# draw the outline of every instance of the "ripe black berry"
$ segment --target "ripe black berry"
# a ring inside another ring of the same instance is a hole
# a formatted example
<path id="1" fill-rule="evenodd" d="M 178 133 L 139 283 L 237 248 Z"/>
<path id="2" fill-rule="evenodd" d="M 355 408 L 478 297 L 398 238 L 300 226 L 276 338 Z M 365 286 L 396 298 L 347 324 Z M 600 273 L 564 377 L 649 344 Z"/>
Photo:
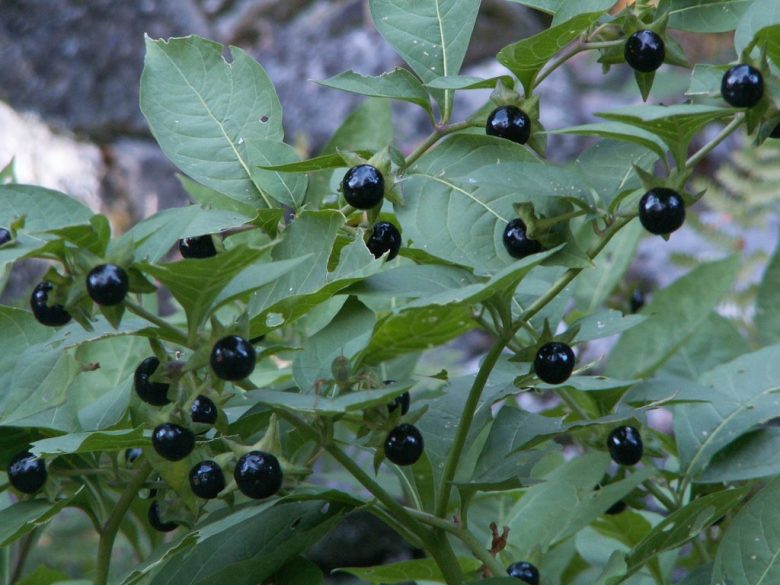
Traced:
<path id="1" fill-rule="evenodd" d="M 376 168 L 368 164 L 364 164 L 350 168 L 343 178 L 341 185 L 346 202 L 353 207 L 359 209 L 371 209 L 380 203 L 384 196 L 384 179 L 380 171 Z"/>
<path id="2" fill-rule="evenodd" d="M 764 88 L 764 83 L 762 74 L 758 69 L 746 64 L 740 64 L 732 67 L 723 74 L 721 85 L 721 96 L 730 106 L 750 108 L 754 106 L 762 99 Z"/>
<path id="3" fill-rule="evenodd" d="M 414 464 L 422 455 L 424 448 L 424 443 L 422 435 L 416 427 L 410 424 L 403 423 L 391 430 L 386 439 L 384 445 L 384 452 L 386 457 L 392 462 L 400 466 L 404 466 Z"/>
<path id="4" fill-rule="evenodd" d="M 21 492 L 28 494 L 33 494 L 42 488 L 46 481 L 47 477 L 47 473 L 44 461 L 32 455 L 32 453 L 26 451 L 18 454 L 11 460 L 7 472 L 8 479 L 14 488 Z"/>
<path id="5" fill-rule="evenodd" d="M 131 464 L 139 458 L 143 454 L 143 450 L 140 448 L 130 448 L 125 450 L 125 459 L 126 463 Z"/>
<path id="6" fill-rule="evenodd" d="M 635 313 L 639 311 L 645 304 L 645 295 L 641 290 L 637 289 L 633 291 L 633 292 L 630 298 L 630 307 L 631 313 Z"/>
<path id="7" fill-rule="evenodd" d="M 48 305 L 48 298 L 49 292 L 53 289 L 53 285 L 47 281 L 43 281 L 36 286 L 33 291 L 30 298 L 30 304 L 33 314 L 37 321 L 46 326 L 61 326 L 66 324 L 71 320 L 71 316 L 62 304 Z"/>
<path id="8" fill-rule="evenodd" d="M 566 381 L 570 376 L 573 370 L 575 361 L 575 356 L 573 350 L 567 344 L 559 342 L 550 342 L 540 347 L 536 354 L 534 362 L 534 373 L 544 382 L 550 384 L 560 384 Z"/>
<path id="9" fill-rule="evenodd" d="M 624 500 L 620 500 L 615 503 L 608 509 L 604 512 L 608 515 L 617 515 L 623 512 L 628 507 Z"/>
<path id="10" fill-rule="evenodd" d="M 254 371 L 256 356 L 253 346 L 245 339 L 239 336 L 232 335 L 220 339 L 215 344 L 212 350 L 210 360 L 211 366 L 218 378 L 231 381 L 237 381 L 245 378 Z"/>
<path id="11" fill-rule="evenodd" d="M 683 225 L 686 216 L 685 205 L 679 194 L 671 189 L 658 187 L 646 192 L 639 201 L 639 219 L 644 228 L 651 233 L 657 235 L 668 234 L 677 230 Z"/>
<path id="12" fill-rule="evenodd" d="M 641 460 L 643 453 L 643 443 L 639 431 L 635 428 L 631 426 L 623 426 L 615 429 L 611 432 L 607 440 L 607 446 L 611 457 L 613 461 L 621 465 L 631 466 L 636 464 Z"/>
<path id="13" fill-rule="evenodd" d="M 171 461 L 177 461 L 186 457 L 193 451 L 195 443 L 195 438 L 193 433 L 189 430 L 173 423 L 163 423 L 155 428 L 152 435 L 152 443 L 155 450 L 161 457 Z"/>
<path id="14" fill-rule="evenodd" d="M 530 585 L 539 585 L 539 573 L 537 568 L 533 564 L 523 561 L 519 562 L 516 562 L 507 567 L 507 572 L 509 576 L 519 579 Z"/>
<path id="15" fill-rule="evenodd" d="M 136 369 L 134 375 L 134 388 L 139 397 L 145 402 L 158 406 L 169 404 L 170 400 L 167 397 L 169 386 L 167 383 L 155 382 L 150 381 L 150 377 L 154 374 L 160 363 L 158 357 L 152 356 L 143 360 Z"/>
<path id="16" fill-rule="evenodd" d="M 196 423 L 213 424 L 217 421 L 218 413 L 217 407 L 212 400 L 205 396 L 199 394 L 193 402 L 191 408 L 191 418 L 192 422 Z"/>
<path id="17" fill-rule="evenodd" d="M 385 253 L 389 251 L 386 260 L 391 260 L 396 257 L 400 249 L 402 242 L 401 234 L 395 225 L 386 221 L 379 221 L 373 227 L 372 232 L 366 244 L 369 250 L 375 258 L 379 258 Z"/>
<path id="18" fill-rule="evenodd" d="M 525 224 L 521 218 L 517 217 L 508 223 L 504 229 L 504 247 L 512 258 L 523 258 L 542 251 L 542 245 L 536 240 L 530 239 L 527 234 Z"/>
<path id="19" fill-rule="evenodd" d="M 198 497 L 206 499 L 212 499 L 217 497 L 220 491 L 225 488 L 225 481 L 223 473 L 219 465 L 215 461 L 208 460 L 200 462 L 191 468 L 189 475 L 189 480 L 192 491 Z"/>
<path id="20" fill-rule="evenodd" d="M 234 478 L 240 491 L 247 496 L 254 499 L 262 499 L 273 495 L 281 488 L 283 476 L 281 468 L 277 458 L 271 454 L 259 451 L 250 451 L 239 458 L 234 473 Z"/>
<path id="21" fill-rule="evenodd" d="M 627 63 L 634 69 L 641 72 L 651 72 L 656 70 L 663 64 L 665 56 L 665 46 L 661 36 L 650 30 L 641 30 L 632 34 L 626 41 L 624 51 L 624 56 Z"/>
<path id="22" fill-rule="evenodd" d="M 486 127 L 486 134 L 507 139 L 520 144 L 525 144 L 529 139 L 531 132 L 531 123 L 527 114 L 517 107 L 510 105 L 507 105 L 498 107 L 492 111 L 487 120 Z"/>
<path id="23" fill-rule="evenodd" d="M 160 519 L 159 512 L 159 503 L 155 500 L 150 506 L 148 513 L 148 520 L 150 525 L 156 530 L 163 532 L 170 532 L 174 530 L 178 527 L 177 523 L 172 521 L 164 522 Z"/>
<path id="24" fill-rule="evenodd" d="M 408 413 L 410 406 L 410 396 L 409 392 L 405 392 L 400 395 L 395 397 L 393 401 L 388 405 L 388 411 L 393 412 L 400 406 L 402 415 L 406 415 Z"/>
<path id="25" fill-rule="evenodd" d="M 10 241 L 11 239 L 11 232 L 7 229 L 3 227 L 0 227 L 0 246 Z"/>
<path id="26" fill-rule="evenodd" d="M 211 234 L 201 236 L 185 238 L 180 239 L 178 243 L 178 248 L 181 255 L 185 258 L 206 258 L 215 256 L 217 252 Z"/>
<path id="27" fill-rule="evenodd" d="M 88 273 L 86 285 L 88 294 L 93 301 L 99 305 L 110 306 L 120 304 L 124 299 L 129 289 L 129 283 L 128 276 L 124 269 L 114 264 L 103 264 L 95 267 Z"/>

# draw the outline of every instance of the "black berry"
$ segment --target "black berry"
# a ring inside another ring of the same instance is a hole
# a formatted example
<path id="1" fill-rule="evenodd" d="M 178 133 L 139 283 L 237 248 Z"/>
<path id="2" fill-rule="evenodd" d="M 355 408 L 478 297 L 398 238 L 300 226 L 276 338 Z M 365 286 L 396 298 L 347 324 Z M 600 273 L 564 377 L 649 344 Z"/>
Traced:
<path id="1" fill-rule="evenodd" d="M 665 56 L 665 46 L 661 36 L 650 30 L 641 30 L 634 33 L 627 39 L 624 49 L 624 56 L 627 63 L 634 69 L 641 72 L 651 72 L 656 70 L 663 64 Z"/>
<path id="2" fill-rule="evenodd" d="M 126 463 L 131 464 L 139 458 L 143 454 L 143 450 L 140 448 L 130 448 L 125 450 L 125 459 Z"/>
<path id="3" fill-rule="evenodd" d="M 771 138 L 776 139 L 780 138 L 780 124 L 777 124 L 772 131 L 769 136 Z"/>
<path id="4" fill-rule="evenodd" d="M 549 342 L 541 347 L 537 352 L 534 361 L 534 373 L 544 382 L 550 384 L 560 384 L 566 381 L 570 376 L 573 370 L 575 362 L 575 356 L 571 347 L 564 343 L 560 342 Z"/>
<path id="5" fill-rule="evenodd" d="M 218 378 L 225 380 L 234 381 L 242 380 L 254 371 L 256 356 L 253 346 L 245 339 L 239 336 L 232 335 L 220 339 L 215 344 L 212 350 L 210 360 L 211 366 Z"/>
<path id="6" fill-rule="evenodd" d="M 171 461 L 177 461 L 186 457 L 193 451 L 195 443 L 195 438 L 193 433 L 189 430 L 173 423 L 163 423 L 155 428 L 152 435 L 152 443 L 155 450 L 161 457 Z"/>
<path id="7" fill-rule="evenodd" d="M 666 188 L 654 188 L 643 195 L 639 203 L 639 219 L 644 228 L 649 232 L 656 235 L 664 235 L 675 231 L 683 225 L 686 216 L 685 205 L 681 197 L 676 191 Z"/>
<path id="8" fill-rule="evenodd" d="M 239 489 L 244 495 L 254 499 L 262 499 L 273 495 L 281 488 L 283 476 L 281 468 L 277 458 L 271 454 L 259 451 L 251 451 L 240 457 L 234 471 L 234 478 Z"/>
<path id="9" fill-rule="evenodd" d="M 216 255 L 217 253 L 212 236 L 207 234 L 201 236 L 185 238 L 180 239 L 178 243 L 178 248 L 181 255 L 185 258 L 208 258 Z"/>
<path id="10" fill-rule="evenodd" d="M 404 466 L 414 464 L 421 456 L 424 450 L 424 443 L 422 435 L 416 427 L 410 424 L 403 423 L 391 430 L 386 439 L 384 445 L 384 452 L 387 459 L 399 466 Z"/>
<path id="11" fill-rule="evenodd" d="M 492 111 L 487 120 L 486 127 L 486 134 L 507 139 L 520 144 L 525 144 L 529 139 L 531 132 L 531 123 L 527 114 L 517 107 L 510 105 L 507 105 L 498 107 Z"/>
<path id="12" fill-rule="evenodd" d="M 169 386 L 167 383 L 155 382 L 150 381 L 150 377 L 154 374 L 160 364 L 159 359 L 154 355 L 143 360 L 136 369 L 134 375 L 134 388 L 139 397 L 145 402 L 158 406 L 169 404 L 170 400 L 167 397 Z"/>
<path id="13" fill-rule="evenodd" d="M 353 207 L 359 209 L 370 209 L 376 206 L 383 200 L 384 194 L 384 179 L 380 171 L 376 168 L 368 164 L 364 164 L 350 168 L 343 178 L 341 185 L 346 202 Z"/>
<path id="14" fill-rule="evenodd" d="M 212 400 L 205 396 L 199 394 L 193 402 L 191 408 L 191 418 L 192 422 L 196 423 L 213 424 L 217 421 L 218 413 L 217 407 Z"/>
<path id="15" fill-rule="evenodd" d="M 611 457 L 613 461 L 621 465 L 629 466 L 634 465 L 641 460 L 643 453 L 643 443 L 639 431 L 635 428 L 631 426 L 623 426 L 615 429 L 611 432 L 607 440 L 607 446 Z"/>
<path id="16" fill-rule="evenodd" d="M 410 396 L 409 392 L 404 392 L 404 393 L 394 398 L 394 399 L 388 406 L 388 412 L 394 412 L 399 406 L 401 409 L 401 414 L 405 416 L 408 412 L 410 407 Z"/>
<path id="17" fill-rule="evenodd" d="M 128 276 L 124 269 L 114 264 L 103 264 L 95 267 L 88 273 L 86 285 L 88 294 L 93 301 L 99 305 L 110 306 L 120 304 L 124 299 L 129 289 L 129 281 Z"/>
<path id="18" fill-rule="evenodd" d="M 533 564 L 523 561 L 516 562 L 507 567 L 507 574 L 511 577 L 519 579 L 530 585 L 539 585 L 539 571 Z"/>
<path id="19" fill-rule="evenodd" d="M 7 242 L 11 241 L 11 233 L 8 229 L 1 227 L 0 228 L 0 246 L 7 243 Z"/>
<path id="20" fill-rule="evenodd" d="M 636 313 L 644 306 L 646 301 L 644 293 L 640 289 L 635 289 L 632 294 L 629 301 L 631 313 Z"/>
<path id="21" fill-rule="evenodd" d="M 150 525 L 156 530 L 163 532 L 170 532 L 174 530 L 178 527 L 177 523 L 172 521 L 164 522 L 160 519 L 159 512 L 159 503 L 155 500 L 150 506 L 148 513 L 148 520 Z"/>
<path id="22" fill-rule="evenodd" d="M 67 310 L 60 304 L 52 305 L 48 305 L 48 298 L 49 292 L 53 289 L 53 285 L 47 281 L 43 281 L 36 286 L 33 291 L 30 298 L 30 305 L 34 316 L 39 323 L 48 326 L 61 326 L 66 324 L 71 320 L 71 316 Z"/>
<path id="23" fill-rule="evenodd" d="M 615 503 L 608 509 L 604 512 L 608 515 L 617 515 L 621 513 L 627 509 L 627 505 L 624 500 L 620 500 Z"/>
<path id="24" fill-rule="evenodd" d="M 7 472 L 8 479 L 12 486 L 21 492 L 28 494 L 33 494 L 42 488 L 46 481 L 47 477 L 47 473 L 44 461 L 34 456 L 32 453 L 26 451 L 18 454 L 11 460 Z"/>
<path id="25" fill-rule="evenodd" d="M 542 249 L 541 244 L 536 240 L 528 238 L 526 225 L 520 218 L 516 218 L 509 221 L 504 230 L 503 237 L 503 244 L 510 256 L 520 259 L 532 254 L 539 253 Z"/>
<path id="26" fill-rule="evenodd" d="M 220 491 L 225 488 L 225 479 L 222 471 L 219 465 L 215 461 L 207 460 L 198 463 L 190 469 L 189 480 L 192 491 L 198 497 L 206 499 L 212 499 L 217 497 Z"/>
<path id="27" fill-rule="evenodd" d="M 761 100 L 764 90 L 764 82 L 762 74 L 758 69 L 746 64 L 740 64 L 732 67 L 723 74 L 721 85 L 721 96 L 730 106 L 750 108 L 754 106 Z"/>
<path id="28" fill-rule="evenodd" d="M 384 253 L 389 252 L 386 260 L 391 260 L 396 257 L 400 249 L 402 242 L 401 235 L 396 226 L 390 222 L 384 221 L 379 221 L 373 227 L 372 232 L 366 244 L 369 250 L 375 258 L 380 258 Z"/>

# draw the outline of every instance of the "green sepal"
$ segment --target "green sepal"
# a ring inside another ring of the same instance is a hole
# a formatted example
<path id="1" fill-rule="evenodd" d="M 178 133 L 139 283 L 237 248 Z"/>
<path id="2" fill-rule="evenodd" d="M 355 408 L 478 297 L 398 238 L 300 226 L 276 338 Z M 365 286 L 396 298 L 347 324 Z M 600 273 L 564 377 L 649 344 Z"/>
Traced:
<path id="1" fill-rule="evenodd" d="M 344 162 L 346 166 L 352 167 L 357 166 L 363 164 L 367 164 L 368 161 L 357 153 L 352 151 L 339 149 L 337 147 L 337 152 Z"/>
<path id="2" fill-rule="evenodd" d="M 153 293 L 158 290 L 155 286 L 141 271 L 134 267 L 131 266 L 124 269 L 128 275 L 129 287 L 129 291 L 136 293 Z"/>
<path id="3" fill-rule="evenodd" d="M 651 72 L 643 72 L 635 70 L 634 73 L 635 80 L 639 89 L 643 101 L 646 102 L 650 94 L 655 76 L 655 71 Z"/>
<path id="4" fill-rule="evenodd" d="M 115 329 L 119 329 L 122 317 L 125 311 L 125 306 L 123 302 L 119 304 L 110 306 L 100 306 L 99 311 L 114 328 Z"/>

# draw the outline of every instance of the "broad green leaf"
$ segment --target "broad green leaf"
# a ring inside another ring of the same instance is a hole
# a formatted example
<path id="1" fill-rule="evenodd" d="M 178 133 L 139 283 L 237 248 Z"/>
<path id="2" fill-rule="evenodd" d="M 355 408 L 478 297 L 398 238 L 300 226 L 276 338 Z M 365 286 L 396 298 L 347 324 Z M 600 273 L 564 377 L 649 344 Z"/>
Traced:
<path id="1" fill-rule="evenodd" d="M 740 510 L 728 527 L 718 548 L 714 563 L 711 583 L 716 584 L 722 583 L 730 585 L 769 585 L 780 579 L 780 530 L 780 479 L 776 479 L 767 485 Z"/>
<path id="2" fill-rule="evenodd" d="M 271 81 L 261 66 L 239 48 L 231 47 L 232 62 L 228 63 L 222 56 L 223 45 L 194 36 L 164 40 L 147 39 L 143 74 L 141 78 L 140 104 L 151 131 L 166 156 L 183 171 L 195 180 L 242 203 L 256 207 L 273 207 L 273 202 L 252 180 L 253 173 L 246 151 L 246 142 L 258 140 L 281 141 L 283 136 L 281 107 Z"/>
<path id="3" fill-rule="evenodd" d="M 230 212 L 234 212 L 250 218 L 257 214 L 257 207 L 254 205 L 243 203 L 223 193 L 194 181 L 185 175 L 176 173 L 176 177 L 191 198 L 205 208 L 211 208 Z"/>
<path id="4" fill-rule="evenodd" d="M 698 480 L 701 483 L 728 483 L 772 476 L 780 474 L 780 462 L 776 456 L 780 447 L 780 428 L 774 427 L 768 427 L 744 435 L 714 455 L 706 469 Z"/>
<path id="5" fill-rule="evenodd" d="M 413 3 L 406 0 L 370 0 L 369 5 L 374 25 L 387 42 L 401 55 L 423 82 L 428 82 L 438 77 L 458 74 L 467 49 L 480 5 L 480 0 L 419 0 Z M 435 92 L 433 94 L 442 112 L 450 110 L 445 102 L 451 103 L 451 91 Z"/>
<path id="6" fill-rule="evenodd" d="M 701 376 L 699 383 L 712 389 L 711 402 L 680 405 L 675 408 L 675 431 L 680 457 L 680 463 L 686 478 L 695 480 L 706 467 L 711 458 L 719 451 L 759 424 L 780 415 L 780 403 L 778 383 L 780 376 L 780 345 L 774 345 L 741 356 L 730 362 L 718 366 Z"/>
<path id="7" fill-rule="evenodd" d="M 644 377 L 656 370 L 677 351 L 706 319 L 716 304 L 731 287 L 735 279 L 738 262 L 736 256 L 723 260 L 702 265 L 663 290 L 655 293 L 650 303 L 643 309 L 642 314 L 648 317 L 645 321 L 623 334 L 610 354 L 605 371 L 606 375 L 617 378 L 630 379 Z"/>
<path id="8" fill-rule="evenodd" d="M 623 315 L 621 312 L 613 310 L 606 310 L 586 316 L 572 323 L 571 327 L 580 327 L 574 341 L 578 343 L 606 337 L 628 330 L 644 321 L 646 317 L 642 315 Z"/>
<path id="9" fill-rule="evenodd" d="M 780 342 L 780 300 L 777 294 L 780 284 L 780 247 L 778 247 L 773 256 L 767 265 L 757 292 L 756 303 L 756 313 L 754 322 L 757 329 L 759 339 L 764 345 Z"/>
<path id="10" fill-rule="evenodd" d="M 599 122 L 551 130 L 549 134 L 569 134 L 591 136 L 597 136 L 608 139 L 637 144 L 651 150 L 660 158 L 665 157 L 666 145 L 654 134 L 623 122 Z M 619 148 L 625 148 L 624 143 Z"/>
<path id="11" fill-rule="evenodd" d="M 723 75 L 729 67 L 728 65 L 696 64 L 692 72 L 689 86 L 685 93 L 687 95 L 719 95 L 721 83 Z"/>
<path id="12" fill-rule="evenodd" d="M 734 29 L 742 16 L 749 7 L 752 0 L 660 0 L 658 13 L 669 12 L 669 27 L 686 31 L 707 33 L 726 32 Z"/>
<path id="13" fill-rule="evenodd" d="M 463 75 L 453 75 L 449 76 L 436 78 L 426 83 L 425 86 L 436 89 L 463 90 L 479 89 L 494 88 L 499 80 L 506 87 L 512 87 L 514 83 L 513 77 L 506 75 L 498 76 L 485 79 L 479 77 Z"/>
<path id="14" fill-rule="evenodd" d="M 461 491 L 504 491 L 534 484 L 539 482 L 533 478 L 533 469 L 542 458 L 549 454 L 549 451 L 539 450 L 516 451 L 504 457 L 487 467 L 477 467 L 469 480 L 455 483 Z"/>
<path id="15" fill-rule="evenodd" d="M 134 429 L 77 433 L 44 439 L 32 443 L 31 448 L 32 453 L 37 456 L 46 455 L 55 455 L 75 453 L 102 452 L 118 451 L 133 447 L 146 446 L 149 439 L 144 439 L 142 426 Z"/>
<path id="16" fill-rule="evenodd" d="M 55 229 L 78 225 L 89 225 L 91 218 L 94 214 L 90 209 L 75 199 L 63 193 L 37 186 L 16 184 L 0 185 L 0 225 L 9 226 L 16 220 L 25 217 L 23 232 L 30 234 L 38 234 Z"/>
<path id="17" fill-rule="evenodd" d="M 497 55 L 498 61 L 516 75 L 521 82 L 527 95 L 531 94 L 536 77 L 546 63 L 556 54 L 596 22 L 603 12 L 599 11 L 581 14 L 567 21 L 556 25 L 533 36 L 504 47 Z"/>
<path id="18" fill-rule="evenodd" d="M 350 287 L 346 292 L 362 296 L 375 296 L 397 298 L 417 298 L 447 292 L 452 289 L 460 288 L 474 283 L 475 278 L 469 271 L 453 266 L 429 265 L 405 265 L 373 275 Z"/>
<path id="19" fill-rule="evenodd" d="M 352 71 L 347 71 L 317 83 L 324 86 L 373 97 L 396 99 L 416 104 L 423 108 L 430 114 L 431 110 L 430 98 L 427 92 L 419 80 L 407 70 L 402 68 L 397 68 L 392 71 L 378 76 L 364 76 Z"/>
<path id="20" fill-rule="evenodd" d="M 273 585 L 325 585 L 324 575 L 318 566 L 313 562 L 303 557 L 297 556 L 291 559 L 274 574 L 272 578 Z"/>
<path id="21" fill-rule="evenodd" d="M 78 494 L 78 492 L 72 496 L 57 500 L 53 503 L 49 502 L 44 499 L 39 498 L 17 502 L 5 508 L 0 511 L 0 546 L 5 547 L 37 527 L 44 525 L 69 504 Z"/>
<path id="22" fill-rule="evenodd" d="M 60 571 L 54 570 L 44 565 L 40 565 L 33 570 L 33 571 L 20 581 L 19 580 L 18 585 L 62 585 L 68 581 L 68 576 Z"/>
<path id="23" fill-rule="evenodd" d="M 346 164 L 343 157 L 337 153 L 326 154 L 302 161 L 276 165 L 260 165 L 260 169 L 265 169 L 271 171 L 277 171 L 281 173 L 301 173 L 331 169 L 338 168 L 344 168 Z M 359 151 L 355 153 L 365 158 L 369 158 L 372 153 L 367 151 Z"/>
<path id="24" fill-rule="evenodd" d="M 555 13 L 552 23 L 553 26 L 570 21 L 572 19 L 583 14 L 599 11 L 603 14 L 615 5 L 618 0 L 581 0 L 577 2 L 571 2 L 561 1 L 558 8 Z"/>
<path id="25" fill-rule="evenodd" d="M 268 170 L 260 167 L 284 164 L 294 164 L 300 162 L 300 156 L 292 146 L 273 140 L 247 140 L 246 145 L 246 154 L 250 168 L 252 180 L 258 188 L 272 198 L 281 205 L 293 208 L 295 210 L 301 206 L 304 200 L 309 179 L 304 175 L 284 173 L 273 170 Z"/>
<path id="26" fill-rule="evenodd" d="M 217 296 L 212 305 L 213 310 L 230 301 L 247 295 L 295 270 L 309 259 L 308 255 L 302 257 L 251 265 L 239 272 L 222 290 Z"/>
<path id="27" fill-rule="evenodd" d="M 371 567 L 349 567 L 337 569 L 339 571 L 351 574 L 374 585 L 387 585 L 421 580 L 439 582 L 444 582 L 442 574 L 436 563 L 433 559 L 427 558 L 392 563 Z M 481 562 L 472 557 L 459 557 L 458 562 L 464 572 L 471 573 L 480 568 Z"/>
<path id="28" fill-rule="evenodd" d="M 719 119 L 731 116 L 735 113 L 734 109 L 723 108 L 701 105 L 682 104 L 670 106 L 651 105 L 635 106 L 626 106 L 607 112 L 596 114 L 604 119 L 625 123 L 655 134 L 666 144 L 678 163 L 684 164 L 686 158 L 688 146 L 694 134 L 704 126 Z"/>
<path id="29" fill-rule="evenodd" d="M 561 4 L 565 0 L 509 0 L 509 1 L 524 5 L 544 12 L 554 16 Z"/>
<path id="30" fill-rule="evenodd" d="M 780 45 L 780 39 L 777 39 L 777 34 L 780 30 L 776 25 L 780 25 L 780 4 L 773 0 L 753 0 L 749 7 L 741 17 L 735 31 L 734 44 L 738 56 L 758 37 L 762 40 L 769 41 L 770 46 L 774 47 L 771 53 L 776 55 Z M 764 35 L 766 31 L 770 35 Z"/>
<path id="31" fill-rule="evenodd" d="M 120 248 L 127 242 L 132 242 L 135 248 L 135 259 L 140 260 L 144 259 L 149 262 L 157 262 L 167 254 L 178 239 L 203 235 L 242 225 L 253 218 L 236 212 L 206 209 L 197 204 L 184 207 L 164 210 L 135 225 L 114 242 L 113 247 Z"/>

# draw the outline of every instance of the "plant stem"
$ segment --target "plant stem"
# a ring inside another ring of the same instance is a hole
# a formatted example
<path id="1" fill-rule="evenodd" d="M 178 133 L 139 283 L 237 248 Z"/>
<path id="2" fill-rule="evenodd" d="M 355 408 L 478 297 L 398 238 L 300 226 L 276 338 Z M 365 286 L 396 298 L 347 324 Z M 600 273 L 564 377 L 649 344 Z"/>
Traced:
<path id="1" fill-rule="evenodd" d="M 114 540 L 127 511 L 152 470 L 148 461 L 143 461 L 141 466 L 126 487 L 113 509 L 100 534 L 94 585 L 107 585 Z"/>
<path id="2" fill-rule="evenodd" d="M 708 563 L 712 560 L 711 556 L 702 542 L 697 535 L 692 541 L 694 549 L 695 549 L 701 558 L 703 564 Z"/>
<path id="3" fill-rule="evenodd" d="M 579 415 L 581 419 L 585 421 L 589 420 L 589 416 L 580 406 L 564 389 L 556 393 L 563 403 L 564 403 L 574 412 Z"/>
<path id="4" fill-rule="evenodd" d="M 738 114 L 728 125 L 724 127 L 719 134 L 701 148 L 688 159 L 685 165 L 685 168 L 690 170 L 743 123 L 745 119 L 744 115 Z"/>
<path id="5" fill-rule="evenodd" d="M 184 331 L 172 325 L 162 318 L 148 311 L 141 306 L 131 301 L 126 300 L 125 305 L 128 310 L 138 316 L 143 318 L 160 328 L 167 336 L 172 341 L 185 346 L 189 346 L 187 335 Z"/>
<path id="6" fill-rule="evenodd" d="M 448 506 L 452 480 L 453 480 L 468 433 L 483 390 L 490 374 L 510 338 L 505 333 L 502 337 L 498 338 L 493 346 L 486 356 L 477 374 L 464 405 L 456 435 L 445 465 L 436 499 L 435 515 L 442 518 L 446 515 Z"/>
<path id="7" fill-rule="evenodd" d="M 43 528 L 36 528 L 29 532 L 22 540 L 20 544 L 17 557 L 15 562 L 13 571 L 8 582 L 11 585 L 20 580 L 24 569 L 24 566 L 31 550 L 43 531 Z"/>
<path id="8" fill-rule="evenodd" d="M 406 158 L 406 167 L 408 168 L 424 154 L 437 142 L 446 135 L 477 125 L 474 121 L 466 121 L 438 127 Z"/>
<path id="9" fill-rule="evenodd" d="M 665 507 L 669 512 L 674 512 L 678 507 L 673 500 L 666 495 L 655 483 L 650 480 L 645 480 L 642 485 Z"/>

